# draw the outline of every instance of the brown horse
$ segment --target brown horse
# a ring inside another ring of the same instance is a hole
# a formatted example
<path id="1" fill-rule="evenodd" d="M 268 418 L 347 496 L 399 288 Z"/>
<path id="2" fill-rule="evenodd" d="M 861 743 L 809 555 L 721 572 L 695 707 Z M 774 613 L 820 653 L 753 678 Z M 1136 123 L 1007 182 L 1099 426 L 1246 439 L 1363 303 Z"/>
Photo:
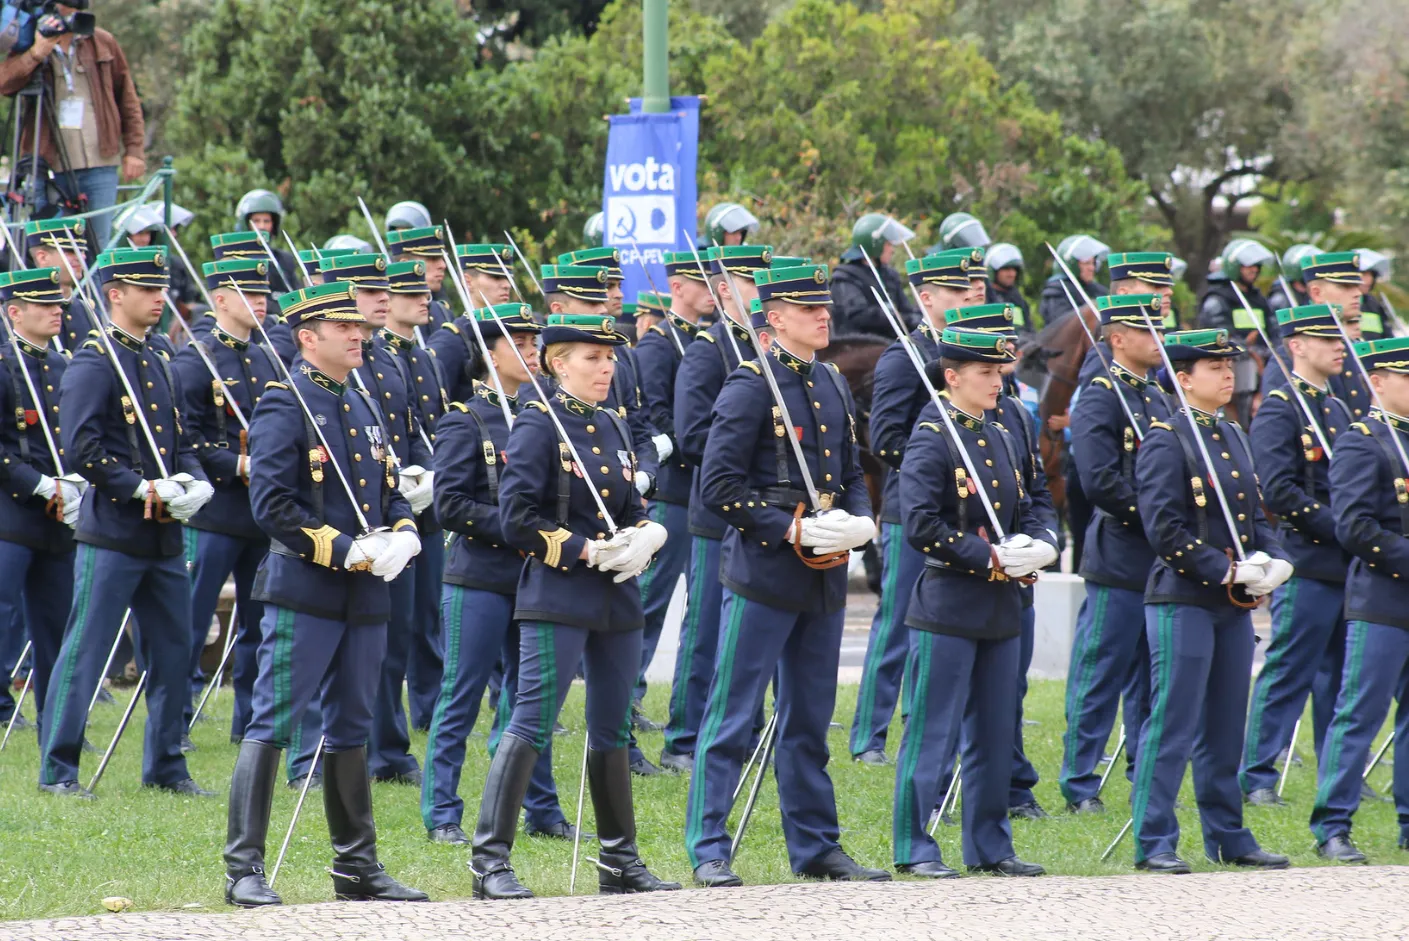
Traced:
<path id="1" fill-rule="evenodd" d="M 875 366 L 882 352 L 890 345 L 888 341 L 872 335 L 852 334 L 833 337 L 828 347 L 820 353 L 821 358 L 836 365 L 848 384 L 856 407 L 857 440 L 860 447 L 860 459 L 873 509 L 878 514 L 880 509 L 884 467 L 871 451 L 869 441 L 869 418 L 872 401 Z"/>
<path id="2" fill-rule="evenodd" d="M 1065 430 L 1071 401 L 1076 391 L 1079 371 L 1092 342 L 1075 316 L 1068 315 L 1045 327 L 1036 338 L 1037 352 L 1046 368 L 1046 377 L 1039 403 L 1039 418 L 1041 422 L 1040 449 L 1049 489 L 1059 518 L 1066 519 L 1065 463 L 1066 449 Z M 1088 308 L 1083 307 L 1079 314 L 1093 333 L 1099 328 L 1099 321 Z"/>

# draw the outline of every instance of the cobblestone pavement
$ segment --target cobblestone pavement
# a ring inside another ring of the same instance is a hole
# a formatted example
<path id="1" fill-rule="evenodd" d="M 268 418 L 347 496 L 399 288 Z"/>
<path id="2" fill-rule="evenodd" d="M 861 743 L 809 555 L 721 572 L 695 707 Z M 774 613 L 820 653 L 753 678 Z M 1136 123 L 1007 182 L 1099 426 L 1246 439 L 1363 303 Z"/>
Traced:
<path id="1" fill-rule="evenodd" d="M 1051 878 L 1011 881 L 978 876 L 938 884 L 910 881 L 876 885 L 782 885 L 611 898 L 591 896 L 494 903 L 465 901 L 423 904 L 332 903 L 220 914 L 157 913 L 0 923 L 0 938 L 30 941 L 236 941 L 431 941 L 435 939 L 574 941 L 602 938 L 654 941 L 658 939 L 804 939 L 943 938 L 947 941 L 1073 939 L 1092 941 L 1291 939 L 1363 940 L 1409 938 L 1409 867 L 1308 868 L 1274 873 L 1212 873 L 1176 877 L 1139 875 L 1098 878 Z"/>

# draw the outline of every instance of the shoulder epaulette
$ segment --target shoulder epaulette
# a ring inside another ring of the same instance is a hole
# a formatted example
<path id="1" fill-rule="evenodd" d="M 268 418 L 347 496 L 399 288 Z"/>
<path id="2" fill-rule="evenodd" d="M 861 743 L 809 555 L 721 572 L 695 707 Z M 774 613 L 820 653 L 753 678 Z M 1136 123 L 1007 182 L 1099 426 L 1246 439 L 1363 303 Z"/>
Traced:
<path id="1" fill-rule="evenodd" d="M 712 334 L 705 332 L 701 332 L 698 336 L 699 339 L 705 340 L 713 344 L 717 342 Z"/>
<path id="2" fill-rule="evenodd" d="M 428 353 L 432 358 L 437 356 L 435 349 L 427 347 L 423 350 L 412 352 L 423 352 Z"/>
<path id="3" fill-rule="evenodd" d="M 938 434 L 942 433 L 942 430 L 940 426 L 931 422 L 921 422 L 919 425 L 920 428 L 924 428 Z"/>
<path id="4" fill-rule="evenodd" d="M 1371 430 L 1365 422 L 1354 422 L 1349 426 L 1359 431 L 1366 436 L 1372 436 L 1373 434 Z"/>
<path id="5" fill-rule="evenodd" d="M 745 360 L 740 362 L 739 366 L 750 370 L 756 374 L 761 376 L 761 369 L 756 362 L 749 360 Z"/>
<path id="6" fill-rule="evenodd" d="M 287 323 L 287 318 L 282 312 L 274 314 L 275 323 L 279 324 L 283 324 Z"/>
<path id="7" fill-rule="evenodd" d="M 657 324 L 648 328 L 649 332 L 653 332 L 662 336 L 666 336 L 665 331 Z"/>
<path id="8" fill-rule="evenodd" d="M 96 336 L 91 336 L 82 344 L 83 348 L 98 350 L 100 352 L 104 349 L 100 338 Z"/>
<path id="9" fill-rule="evenodd" d="M 830 368 L 836 373 L 840 376 L 840 368 L 834 363 L 829 361 L 824 364 Z"/>
<path id="10" fill-rule="evenodd" d="M 1157 420 L 1152 420 L 1150 424 L 1151 429 L 1159 429 L 1173 431 L 1173 427 L 1167 423 Z"/>
<path id="11" fill-rule="evenodd" d="M 467 413 L 469 410 L 467 404 L 460 402 L 452 402 L 448 404 L 451 409 L 455 409 L 463 413 Z"/>
<path id="12" fill-rule="evenodd" d="M 1113 389 L 1113 385 L 1110 379 L 1104 376 L 1095 376 L 1091 381 L 1093 385 L 1098 385 L 1107 389 Z"/>
<path id="13" fill-rule="evenodd" d="M 547 406 L 539 400 L 533 399 L 524 403 L 525 406 L 534 408 L 544 413 L 548 411 Z"/>
<path id="14" fill-rule="evenodd" d="M 97 329 L 91 329 L 87 332 L 86 336 L 90 337 L 99 338 L 102 336 L 102 332 Z"/>
<path id="15" fill-rule="evenodd" d="M 268 380 L 265 385 L 265 391 L 277 389 L 280 390 L 286 390 L 290 387 L 281 381 L 273 380 Z"/>
<path id="16" fill-rule="evenodd" d="M 457 325 L 451 322 L 447 322 L 443 324 L 443 329 L 449 330 L 458 335 L 460 331 Z"/>
<path id="17" fill-rule="evenodd" d="M 1272 397 L 1278 398 L 1284 401 L 1291 401 L 1285 390 L 1278 388 L 1280 389 L 1269 390 L 1268 395 Z"/>
<path id="18" fill-rule="evenodd" d="M 162 349 L 156 349 L 157 354 L 165 360 L 169 362 L 171 358 L 170 354 L 166 350 Z"/>

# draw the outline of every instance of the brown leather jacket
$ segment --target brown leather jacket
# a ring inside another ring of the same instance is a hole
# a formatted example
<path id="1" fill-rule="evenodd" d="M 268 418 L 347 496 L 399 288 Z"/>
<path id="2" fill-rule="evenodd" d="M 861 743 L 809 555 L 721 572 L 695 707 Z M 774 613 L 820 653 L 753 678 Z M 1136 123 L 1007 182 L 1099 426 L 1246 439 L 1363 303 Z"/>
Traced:
<path id="1" fill-rule="evenodd" d="M 77 40 L 79 61 L 91 84 L 91 95 L 96 113 L 100 153 L 105 157 L 122 156 L 144 159 L 144 122 L 141 106 L 125 56 L 112 34 L 102 29 L 96 29 L 91 39 Z M 14 95 L 25 87 L 34 71 L 41 63 L 28 51 L 12 55 L 0 62 L 0 96 Z M 46 125 L 41 128 L 40 155 L 52 168 L 59 167 L 59 160 Z M 24 123 L 21 153 L 29 153 L 32 146 L 33 114 Z M 53 73 L 50 67 L 45 74 L 46 85 L 53 82 Z"/>

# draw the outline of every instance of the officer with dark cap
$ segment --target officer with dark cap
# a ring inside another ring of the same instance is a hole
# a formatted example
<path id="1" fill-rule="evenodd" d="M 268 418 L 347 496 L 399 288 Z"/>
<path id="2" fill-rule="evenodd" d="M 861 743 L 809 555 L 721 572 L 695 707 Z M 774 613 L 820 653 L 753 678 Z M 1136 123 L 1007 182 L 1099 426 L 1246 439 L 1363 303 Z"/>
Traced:
<path id="1" fill-rule="evenodd" d="M 391 304 L 386 262 L 380 254 L 353 254 L 325 258 L 319 267 L 326 283 L 350 283 L 357 287 L 355 303 L 364 320 L 363 362 L 352 369 L 349 381 L 376 401 L 390 436 L 386 446 L 397 462 L 399 487 L 414 511 L 428 506 L 433 490 L 432 454 L 428 439 L 410 400 L 413 385 L 403 362 L 392 354 L 382 332 L 387 323 Z M 368 767 L 375 781 L 421 786 L 421 772 L 411 752 L 408 727 L 402 694 L 414 626 L 415 566 L 413 562 L 391 584 L 391 614 L 386 629 L 386 646 L 368 750 Z"/>
<path id="2" fill-rule="evenodd" d="M 67 351 L 73 355 L 94 327 L 89 312 L 91 305 L 88 300 L 74 296 L 78 278 L 82 278 L 87 256 L 86 224 L 84 220 L 59 217 L 29 221 L 24 228 L 24 248 L 33 267 L 52 268 L 58 273 L 60 291 L 65 299 L 64 324 L 55 341 L 58 349 Z"/>
<path id="3" fill-rule="evenodd" d="M 651 328 L 658 325 L 664 320 L 670 309 L 670 298 L 668 294 L 662 294 L 652 291 L 638 292 L 634 323 L 636 346 L 650 332 Z"/>
<path id="4" fill-rule="evenodd" d="M 427 225 L 419 227 L 392 228 L 384 235 L 388 251 L 396 262 L 420 262 L 424 265 L 427 288 L 431 296 L 428 311 L 428 320 L 422 330 L 426 340 L 442 326 L 455 320 L 450 305 L 442 299 L 444 282 L 448 274 L 446 259 L 448 250 L 442 226 Z"/>
<path id="5" fill-rule="evenodd" d="M 881 597 L 871 628 L 849 741 L 853 758 L 870 765 L 886 764 L 885 743 L 894 710 L 898 702 L 909 643 L 904 624 L 912 589 L 922 570 L 923 558 L 904 538 L 898 490 L 899 473 L 886 474 L 880 519 Z M 981 303 L 987 283 L 974 275 L 983 270 L 983 251 L 960 247 L 906 262 L 907 277 L 921 300 L 922 320 L 909 337 L 925 362 L 936 359 L 938 338 L 945 325 L 945 312 Z M 903 345 L 897 340 L 881 354 L 874 371 L 870 431 L 874 454 L 897 473 L 917 417 L 929 397 Z"/>
<path id="6" fill-rule="evenodd" d="M 435 355 L 449 401 L 468 402 L 474 397 L 473 384 L 480 356 L 467 314 L 463 314 L 426 337 L 428 345 Z M 477 243 L 457 245 L 457 260 L 464 277 L 472 306 L 495 305 L 509 302 L 511 298 L 511 284 L 504 276 L 505 270 L 512 271 L 515 263 L 514 251 L 508 244 Z"/>
<path id="7" fill-rule="evenodd" d="M 264 606 L 253 711 L 232 776 L 225 855 L 227 902 L 247 907 L 281 903 L 264 876 L 265 845 L 280 749 L 288 747 L 310 701 L 320 697 L 324 736 L 324 807 L 334 854 L 331 872 L 336 898 L 419 902 L 427 896 L 390 878 L 377 858 L 366 743 L 371 729 L 374 698 L 381 679 L 392 600 L 387 583 L 397 578 L 421 548 L 410 506 L 399 490 L 391 429 L 374 397 L 351 383 L 351 370 L 362 365 L 364 316 L 357 309 L 353 283 L 335 282 L 286 294 L 279 300 L 294 329 L 300 353 L 290 384 L 271 383 L 260 402 L 250 430 L 250 497 L 255 520 L 271 539 L 271 549 L 257 575 L 255 596 Z"/>
<path id="8" fill-rule="evenodd" d="M 1251 447 L 1240 427 L 1216 416 L 1235 391 L 1232 359 L 1245 352 L 1222 330 L 1194 330 L 1167 334 L 1163 344 L 1189 412 L 1181 408 L 1166 422 L 1153 422 L 1136 458 L 1137 500 L 1141 520 L 1156 557 L 1147 582 L 1145 622 L 1152 663 L 1150 713 L 1144 723 L 1137 752 L 1132 808 L 1136 868 L 1162 873 L 1188 873 L 1189 865 L 1178 856 L 1179 825 L 1175 813 L 1176 796 L 1191 758 L 1206 855 L 1213 861 L 1260 870 L 1287 868 L 1288 858 L 1263 850 L 1243 823 L 1243 803 L 1236 770 L 1242 747 L 1254 642 L 1250 607 L 1285 581 L 1294 571 L 1261 509 L 1261 499 Z"/>
<path id="9" fill-rule="evenodd" d="M 269 286 L 267 261 L 250 258 L 208 262 L 202 270 L 214 305 L 211 330 L 180 350 L 171 365 L 183 391 L 183 417 L 196 454 L 215 491 L 210 502 L 188 522 L 185 532 L 186 557 L 191 564 L 190 668 L 193 697 L 201 688 L 200 658 L 224 583 L 233 573 L 238 613 L 232 675 L 235 703 L 230 737 L 238 741 L 249 718 L 260 634 L 261 605 L 251 597 L 255 574 L 268 549 L 268 538 L 255 522 L 249 503 L 250 462 L 246 427 L 267 384 L 281 375 L 273 352 L 261 343 L 255 318 L 265 318 Z M 192 703 L 188 698 L 186 719 L 189 725 Z"/>
<path id="10" fill-rule="evenodd" d="M 455 404 L 438 424 L 435 491 L 437 517 L 452 535 L 443 577 L 444 643 L 449 655 L 428 738 L 420 810 L 430 841 L 459 844 L 471 842 L 461 828 L 464 804 L 457 792 L 469 737 L 494 665 L 502 657 L 511 661 L 507 693 L 510 700 L 516 695 L 520 637 L 512 611 L 524 558 L 507 541 L 499 516 L 499 493 L 509 435 L 507 412 L 513 418 L 533 395 L 526 369 L 538 366 L 536 340 L 542 328 L 527 305 L 512 303 L 474 312 L 496 370 L 492 377 L 481 362 L 472 400 Z M 568 838 L 573 832 L 559 806 L 552 776 L 549 740 L 530 780 L 525 798 L 526 832 Z M 496 320 L 509 330 L 505 339 Z"/>
<path id="11" fill-rule="evenodd" d="M 0 634 L 16 627 L 21 634 L 27 629 L 34 656 L 29 662 L 36 712 L 41 715 L 47 700 L 51 673 L 58 656 L 73 596 L 74 532 L 85 482 L 57 452 L 61 441 L 60 389 L 68 357 L 53 348 L 50 341 L 61 331 L 64 299 L 57 270 L 50 268 L 31 268 L 0 274 L 0 297 L 7 323 L 0 335 L 0 414 L 8 419 L 0 423 L 0 566 L 7 575 L 0 583 Z M 0 722 L 9 722 L 16 703 L 10 700 Z M 8 682 L 0 700 L 9 698 Z M 19 718 L 15 728 L 27 727 Z"/>
<path id="12" fill-rule="evenodd" d="M 693 767 L 693 756 L 706 696 L 714 672 L 722 588 L 719 579 L 720 548 L 727 524 L 704 504 L 699 494 L 699 472 L 712 419 L 714 402 L 728 375 L 743 361 L 757 359 L 745 324 L 752 320 L 751 307 L 758 295 L 752 272 L 771 266 L 772 248 L 766 245 L 715 246 L 702 253 L 700 260 L 724 309 L 721 319 L 698 335 L 699 342 L 688 345 L 675 379 L 674 439 L 679 445 L 681 457 L 694 468 L 688 522 L 690 541 L 685 613 L 682 620 L 664 742 L 660 764 L 669 770 L 687 772 Z"/>
<path id="13" fill-rule="evenodd" d="M 634 684 L 640 664 L 643 616 L 637 578 L 668 538 L 665 528 L 647 518 L 632 482 L 634 463 L 629 432 L 618 413 L 600 405 L 611 389 L 615 347 L 625 342 L 608 315 L 551 314 L 542 335 L 544 369 L 558 380 L 549 402 L 530 401 L 513 425 L 499 493 L 500 522 L 508 543 L 530 557 L 520 573 L 513 615 L 521 624 L 520 680 L 516 702 L 485 782 L 470 862 L 476 898 L 525 898 L 532 894 L 516 877 L 509 862 L 519 812 L 528 782 L 580 663 L 585 663 L 587 743 L 586 768 L 601 850 L 597 863 L 600 893 L 619 894 L 680 889 L 653 876 L 639 857 L 626 733 Z"/>
<path id="14" fill-rule="evenodd" d="M 940 335 L 937 360 L 924 367 L 934 384 L 947 390 L 948 423 L 931 401 L 921 411 L 900 471 L 900 497 L 909 543 L 924 555 L 925 574 L 916 582 L 906 621 L 910 629 L 912 693 L 908 720 L 897 760 L 894 812 L 894 854 L 899 872 L 929 878 L 950 878 L 958 874 L 944 863 L 925 827 L 937 799 L 946 755 L 964 728 L 963 856 L 969 869 L 1011 876 L 1041 876 L 1043 867 L 1020 860 L 1013 849 L 1008 808 L 1017 718 L 1022 599 L 1015 578 L 1028 577 L 1057 558 L 1056 537 L 1034 513 L 1024 482 L 1023 460 L 1009 433 L 985 418 L 998 405 L 1003 385 L 1001 366 L 1014 360 L 1005 334 L 950 326 Z M 970 498 L 983 486 L 1005 535 L 1000 542 L 982 504 Z M 992 467 L 992 480 L 968 481 L 966 467 L 979 460 Z"/>
<path id="15" fill-rule="evenodd" d="M 111 320 L 104 332 L 86 341 L 64 373 L 60 406 L 64 456 L 92 485 L 84 496 L 76 532 L 75 597 L 43 714 L 40 789 L 56 794 L 92 797 L 78 782 L 78 763 L 87 717 L 86 706 L 99 682 L 104 659 L 129 607 L 137 623 L 136 644 L 148 672 L 146 741 L 142 777 L 144 785 L 191 796 L 214 796 L 192 781 L 180 749 L 190 661 L 190 589 L 180 524 L 195 515 L 214 494 L 181 423 L 181 387 L 165 357 L 152 346 L 148 331 L 161 319 L 167 276 L 165 249 L 120 249 L 98 256 L 94 281 L 100 286 Z"/>
<path id="16" fill-rule="evenodd" d="M 425 546 L 413 568 L 415 582 L 413 624 L 406 664 L 406 678 L 411 726 L 420 730 L 428 729 L 441 682 L 444 655 L 440 627 L 441 578 L 445 543 L 432 506 L 433 471 L 417 476 L 414 467 L 403 467 L 401 481 L 416 517 Z M 434 445 L 437 421 L 449 404 L 434 355 L 419 345 L 417 331 L 427 329 L 432 300 L 425 274 L 430 270 L 423 261 L 392 262 L 387 269 L 390 297 L 386 324 L 374 340 L 378 355 L 386 354 L 400 370 L 407 387 L 411 409 L 426 439 Z"/>
<path id="17" fill-rule="evenodd" d="M 1173 329 L 1176 325 L 1173 311 L 1174 257 L 1166 252 L 1123 252 L 1109 255 L 1106 259 L 1111 280 L 1109 294 L 1144 295 L 1157 294 L 1161 299 L 1158 311 L 1151 309 L 1152 319 L 1158 324 L 1162 322 L 1165 329 Z M 1103 362 L 1111 360 L 1111 350 L 1108 342 L 1098 336 L 1096 346 L 1088 350 L 1079 369 L 1077 384 L 1078 390 L 1084 390 L 1095 377 L 1106 374 Z M 1130 321 L 1143 326 L 1143 319 Z"/>
<path id="18" fill-rule="evenodd" d="M 216 260 L 243 260 L 269 263 L 269 256 L 252 230 L 229 233 L 219 233 L 210 237 L 213 255 Z M 268 340 L 274 350 L 286 364 L 291 363 L 295 354 L 294 346 L 290 330 L 272 297 L 266 295 L 265 301 L 266 311 L 264 325 Z M 205 316 L 198 317 L 190 324 L 192 336 L 205 337 L 215 325 L 214 311 L 207 311 Z M 271 291 L 278 289 L 273 283 L 279 277 L 270 264 Z M 296 277 L 296 273 L 290 268 L 287 273 L 290 278 Z M 231 299 L 238 305 L 238 297 L 232 295 Z"/>
<path id="19" fill-rule="evenodd" d="M 854 224 L 851 235 L 851 245 L 843 254 L 833 275 L 832 290 L 835 334 L 869 334 L 889 340 L 894 336 L 884 315 L 877 306 L 872 290 L 878 290 L 883 298 L 888 296 L 899 309 L 907 327 L 914 327 L 920 316 L 892 265 L 897 246 L 912 239 L 915 233 L 892 217 L 881 213 L 866 213 Z M 879 285 L 870 265 L 874 265 L 881 280 Z"/>
<path id="20" fill-rule="evenodd" d="M 1165 298 L 1157 294 L 1121 293 L 1095 298 L 1109 369 L 1098 360 L 1099 373 L 1081 388 L 1080 406 L 1072 410 L 1072 458 L 1096 507 L 1087 531 L 1079 572 L 1084 581 L 1085 596 L 1077 616 L 1066 689 L 1066 728 L 1059 787 L 1071 813 L 1103 813 L 1099 766 L 1122 695 L 1127 767 L 1132 769 L 1142 726 L 1149 709 L 1149 653 L 1145 630 L 1144 592 L 1154 555 L 1144 531 L 1136 501 L 1135 468 L 1140 446 L 1154 421 L 1168 420 L 1167 398 L 1150 375 L 1161 365 L 1157 338 L 1148 330 L 1145 317 L 1160 325 Z M 1114 256 L 1119 271 L 1127 256 Z"/>
<path id="21" fill-rule="evenodd" d="M 1331 507 L 1329 464 L 1336 441 L 1352 422 L 1348 407 L 1330 391 L 1330 378 L 1341 373 L 1346 352 L 1331 306 L 1320 303 L 1276 310 L 1282 347 L 1291 360 L 1295 389 L 1284 386 L 1269 391 L 1253 421 L 1250 435 L 1267 510 L 1279 519 L 1279 534 L 1296 574 L 1271 594 L 1272 636 L 1253 693 L 1240 776 L 1243 793 L 1252 805 L 1281 805 L 1275 761 L 1290 741 L 1319 670 L 1326 672 L 1325 685 L 1315 684 L 1313 704 L 1313 742 L 1318 755 L 1331 721 L 1341 681 L 1340 667 L 1344 661 L 1344 605 L 1348 558 L 1336 538 L 1336 522 Z"/>
<path id="22" fill-rule="evenodd" d="M 768 680 L 779 673 L 776 763 L 784 835 L 792 870 L 801 875 L 838 880 L 884 881 L 889 873 L 859 865 L 841 849 L 833 784 L 827 773 L 827 733 L 835 703 L 837 668 L 845 610 L 847 553 L 873 539 L 875 528 L 860 467 L 852 397 L 838 370 L 815 355 L 829 343 L 830 300 L 826 265 L 755 271 L 754 278 L 775 339 L 762 362 L 744 362 L 729 376 L 717 399 L 701 469 L 701 498 L 729 524 L 721 551 L 723 594 L 717 664 L 697 741 L 686 816 L 685 843 L 697 883 L 712 887 L 742 884 L 728 865 L 730 846 L 725 824 Z M 761 370 L 769 369 L 784 400 L 777 401 Z M 783 405 L 793 426 L 784 427 Z M 814 481 L 816 496 L 802 486 Z"/>
<path id="23" fill-rule="evenodd" d="M 286 283 L 285 278 L 296 279 L 296 260 L 288 251 L 274 244 L 279 235 L 285 212 L 282 202 L 278 195 L 268 190 L 257 189 L 248 192 L 241 197 L 235 211 L 237 231 L 259 232 L 278 262 L 277 266 L 271 265 L 271 288 L 278 294 L 293 290 L 299 285 Z"/>
<path id="24" fill-rule="evenodd" d="M 1355 343 L 1354 352 L 1367 371 L 1379 405 L 1335 440 L 1330 469 L 1331 510 L 1337 537 L 1352 559 L 1345 584 L 1346 652 L 1337 708 L 1320 756 L 1317 791 L 1310 824 L 1321 857 L 1344 863 L 1365 863 L 1366 857 L 1351 841 L 1352 820 L 1361 800 L 1362 774 L 1393 698 L 1402 697 L 1409 675 L 1409 541 L 1409 461 L 1404 457 L 1409 446 L 1409 347 L 1409 337 Z M 1398 846 L 1409 847 L 1409 823 L 1401 814 Z M 1402 775 L 1396 761 L 1396 799 L 1403 803 Z"/>
<path id="25" fill-rule="evenodd" d="M 1309 254 L 1302 260 L 1302 272 L 1311 304 L 1337 304 L 1342 325 L 1353 343 L 1361 339 L 1361 306 L 1360 264 L 1358 253 L 1348 251 Z M 1331 378 L 1331 389 L 1348 407 L 1353 418 L 1360 421 L 1370 410 L 1371 398 L 1362 376 L 1347 357 L 1340 374 Z"/>

